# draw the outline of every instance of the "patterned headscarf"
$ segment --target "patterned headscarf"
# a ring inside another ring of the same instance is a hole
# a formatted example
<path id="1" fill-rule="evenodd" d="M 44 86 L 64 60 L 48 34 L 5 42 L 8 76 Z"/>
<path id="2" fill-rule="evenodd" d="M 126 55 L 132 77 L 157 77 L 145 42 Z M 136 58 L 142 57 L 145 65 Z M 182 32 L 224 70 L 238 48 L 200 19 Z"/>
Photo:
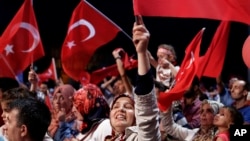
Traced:
<path id="1" fill-rule="evenodd" d="M 83 121 L 85 125 L 82 127 L 84 130 L 83 132 L 87 132 L 85 130 L 89 130 L 89 129 L 93 123 L 100 119 L 109 117 L 109 112 L 110 110 L 108 105 L 99 87 L 93 84 L 87 84 L 83 87 L 76 91 L 73 99 L 74 105 L 79 112 L 80 112 L 83 117 Z"/>

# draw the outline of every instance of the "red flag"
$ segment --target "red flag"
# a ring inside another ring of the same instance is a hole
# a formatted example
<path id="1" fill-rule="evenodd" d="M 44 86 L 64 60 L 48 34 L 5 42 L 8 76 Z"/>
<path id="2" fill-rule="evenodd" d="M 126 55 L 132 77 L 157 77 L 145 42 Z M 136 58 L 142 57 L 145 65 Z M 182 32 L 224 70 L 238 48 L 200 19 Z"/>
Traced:
<path id="1" fill-rule="evenodd" d="M 48 69 L 42 73 L 37 75 L 39 76 L 38 77 L 40 82 L 47 81 L 50 79 L 54 80 L 55 82 L 57 79 L 57 74 L 56 70 L 55 61 L 53 57 L 50 65 Z"/>
<path id="2" fill-rule="evenodd" d="M 198 68 L 200 47 L 202 36 L 204 31 L 204 27 L 194 38 L 186 49 L 185 52 L 185 56 L 180 68 L 180 69 L 177 74 L 176 79 L 176 83 L 174 87 L 168 92 L 164 93 L 165 92 L 161 92 L 158 99 L 158 105 L 161 110 L 164 111 L 171 105 L 172 101 L 177 100 L 179 100 L 183 95 L 186 90 L 188 90 L 191 84 L 196 73 Z"/>
<path id="3" fill-rule="evenodd" d="M 172 17 L 191 18 L 204 18 L 220 20 L 231 21 L 236 21 L 245 23 L 249 25 L 250 23 L 250 0 L 133 0 L 134 2 L 134 14 L 136 15 L 151 16 Z"/>
<path id="4" fill-rule="evenodd" d="M 230 23 L 226 21 L 222 21 L 218 28 L 205 55 L 201 57 L 200 56 L 199 64 L 199 68 L 197 74 L 197 75 L 200 79 L 201 76 L 213 77 L 215 78 L 219 76 L 222 70 L 226 53 L 227 46 L 229 33 Z"/>
<path id="5" fill-rule="evenodd" d="M 120 28 L 113 23 L 106 17 L 91 5 L 85 1 L 81 0 L 79 4 L 74 11 L 70 22 L 67 35 L 65 40 L 63 44 L 61 55 L 62 65 L 65 72 L 69 76 L 77 81 L 82 79 L 84 72 L 86 72 L 86 67 L 91 58 L 96 50 L 98 48 L 115 38 L 115 37 L 120 30 Z"/>
<path id="6" fill-rule="evenodd" d="M 104 67 L 95 71 L 91 73 L 91 77 L 90 82 L 94 84 L 98 84 L 99 83 L 105 78 L 111 76 L 118 76 L 119 74 L 118 70 L 117 69 L 117 65 L 115 64 L 107 67 Z"/>
<path id="7" fill-rule="evenodd" d="M 118 70 L 117 69 L 117 65 L 116 64 L 106 67 L 104 67 L 91 73 L 91 78 L 90 82 L 94 84 L 98 84 L 99 83 L 105 78 L 109 76 L 118 76 L 119 74 Z M 126 52 L 123 59 L 122 59 L 125 70 L 130 70 L 137 67 L 138 65 L 137 60 L 136 60 L 131 57 L 130 58 Z"/>
<path id="8" fill-rule="evenodd" d="M 15 16 L 5 30 L 2 35 L 0 41 L 0 53 L 1 51 L 0 64 L 1 68 L 0 73 L 0 77 L 10 77 L 14 78 L 14 76 L 23 71 L 33 62 L 40 58 L 44 56 L 44 52 L 39 33 L 38 28 L 36 21 L 35 16 L 32 5 L 30 0 L 25 0 L 25 1 Z"/>
<path id="9" fill-rule="evenodd" d="M 125 69 L 128 70 L 130 70 L 137 67 L 138 65 L 138 64 L 137 60 L 133 59 L 132 55 L 130 58 L 126 52 L 125 56 L 124 61 L 123 59 Z"/>

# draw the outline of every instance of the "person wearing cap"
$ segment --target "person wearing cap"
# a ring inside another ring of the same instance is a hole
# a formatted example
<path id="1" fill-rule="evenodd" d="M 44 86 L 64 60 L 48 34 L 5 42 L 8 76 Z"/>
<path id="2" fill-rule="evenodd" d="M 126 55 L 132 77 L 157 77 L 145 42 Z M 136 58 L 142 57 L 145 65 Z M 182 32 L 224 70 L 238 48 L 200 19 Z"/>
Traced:
<path id="1" fill-rule="evenodd" d="M 123 94 L 118 96 L 114 98 L 113 104 L 111 105 L 110 118 L 103 121 L 99 124 L 91 129 L 89 133 L 86 134 L 78 140 L 85 141 L 109 141 L 107 140 L 116 141 L 160 141 L 159 118 L 159 110 L 157 104 L 156 97 L 154 89 L 153 74 L 150 70 L 150 63 L 147 54 L 147 48 L 149 40 L 150 35 L 144 24 L 140 24 L 135 23 L 133 29 L 133 41 L 136 48 L 137 55 L 138 61 L 138 74 L 137 81 L 133 95 L 133 99 L 130 95 Z M 141 16 L 138 20 L 142 21 Z"/>
<path id="2" fill-rule="evenodd" d="M 200 122 L 201 126 L 199 128 L 189 129 L 181 126 L 174 122 L 172 116 L 172 106 L 166 111 L 162 111 L 161 114 L 161 124 L 167 133 L 171 135 L 172 136 L 176 137 L 180 140 L 189 141 L 212 141 L 215 135 L 216 131 L 216 129 L 214 125 L 213 126 L 213 121 L 216 114 L 218 114 L 220 108 L 224 106 L 223 105 L 222 103 L 210 100 L 203 100 L 201 106 L 200 118 Z"/>

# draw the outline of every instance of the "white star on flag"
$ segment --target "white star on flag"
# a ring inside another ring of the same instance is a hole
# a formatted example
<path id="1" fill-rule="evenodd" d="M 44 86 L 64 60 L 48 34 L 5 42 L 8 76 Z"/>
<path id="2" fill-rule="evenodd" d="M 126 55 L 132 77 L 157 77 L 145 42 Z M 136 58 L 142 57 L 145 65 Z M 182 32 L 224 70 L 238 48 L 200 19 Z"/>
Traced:
<path id="1" fill-rule="evenodd" d="M 73 42 L 75 41 L 69 41 L 71 42 L 67 42 L 67 45 L 70 50 L 73 46 L 75 46 L 77 45 Z"/>
<path id="2" fill-rule="evenodd" d="M 11 45 L 7 44 L 6 48 L 5 46 L 6 56 L 10 53 L 13 53 L 14 55 L 13 46 L 14 45 Z"/>

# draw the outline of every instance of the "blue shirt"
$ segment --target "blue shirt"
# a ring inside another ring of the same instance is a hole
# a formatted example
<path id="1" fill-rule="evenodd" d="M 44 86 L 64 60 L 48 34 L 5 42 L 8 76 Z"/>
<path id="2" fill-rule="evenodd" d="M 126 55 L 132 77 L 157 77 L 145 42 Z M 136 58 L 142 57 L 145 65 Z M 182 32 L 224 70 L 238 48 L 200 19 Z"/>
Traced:
<path id="1" fill-rule="evenodd" d="M 238 109 L 242 115 L 244 119 L 244 122 L 250 123 L 250 106 L 248 105 L 247 105 L 243 107 L 239 109 Z"/>
<path id="2" fill-rule="evenodd" d="M 226 106 L 231 106 L 232 105 L 234 100 L 232 99 L 230 91 L 226 88 L 224 88 L 223 92 L 219 94 L 220 98 L 220 102 L 224 104 Z"/>

